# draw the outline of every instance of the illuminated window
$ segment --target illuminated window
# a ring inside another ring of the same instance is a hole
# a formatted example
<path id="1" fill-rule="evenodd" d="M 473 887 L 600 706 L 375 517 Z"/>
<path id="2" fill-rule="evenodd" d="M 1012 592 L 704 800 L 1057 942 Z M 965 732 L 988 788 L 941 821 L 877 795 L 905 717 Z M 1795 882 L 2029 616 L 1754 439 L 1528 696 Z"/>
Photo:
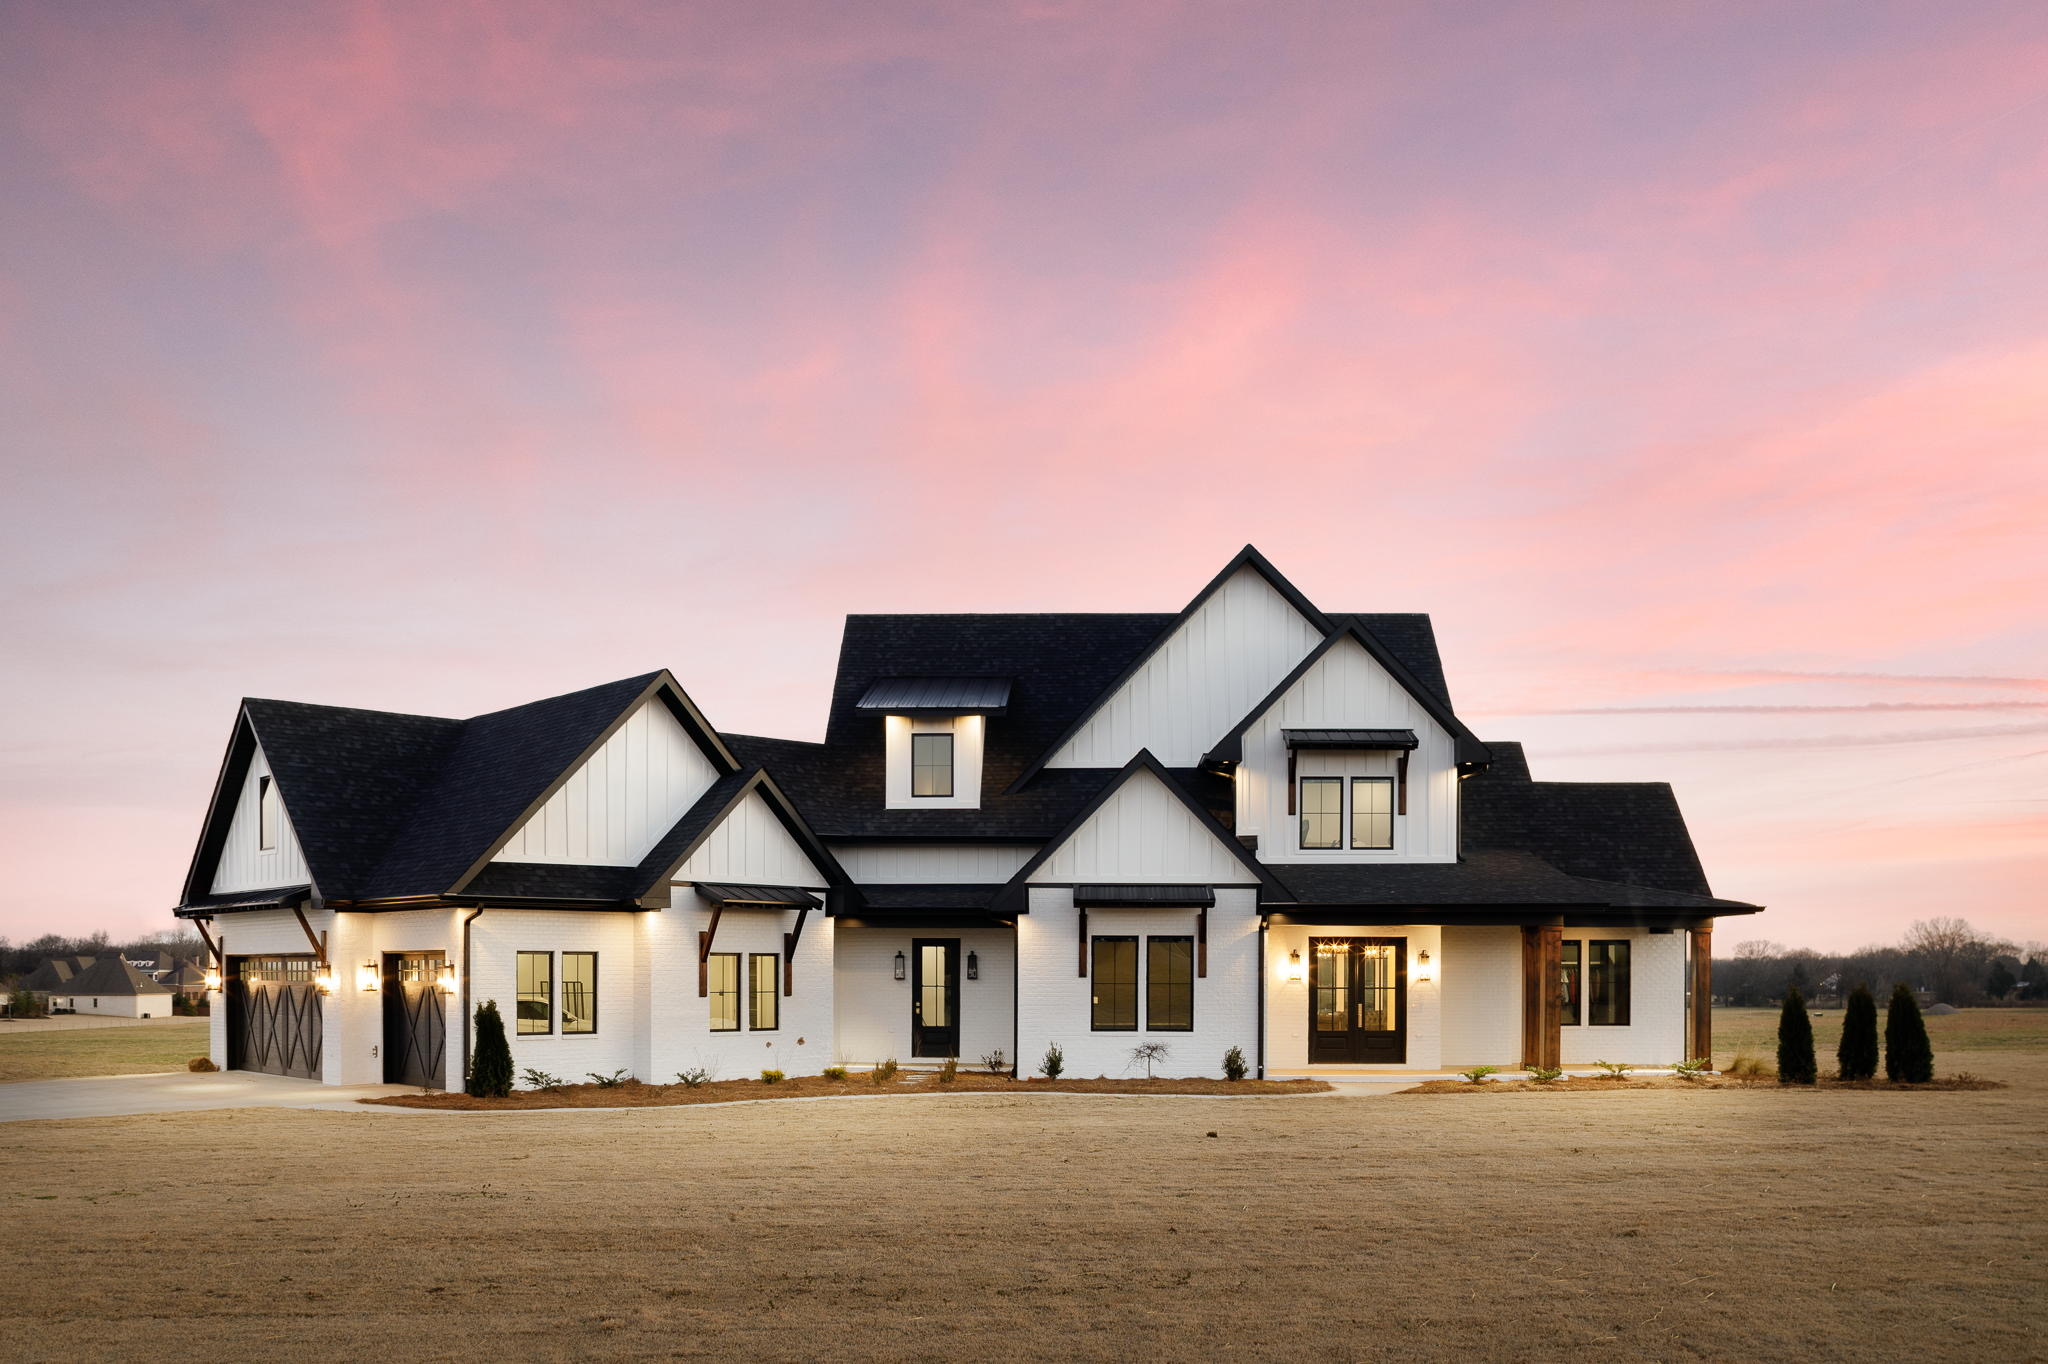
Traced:
<path id="1" fill-rule="evenodd" d="M 561 960 L 561 995 L 562 1031 L 565 1035 L 594 1033 L 597 1029 L 597 954 L 590 952 L 563 952 Z"/>
<path id="2" fill-rule="evenodd" d="M 775 1030 L 778 1026 L 778 980 L 780 959 L 778 954 L 752 954 L 749 959 L 749 1025 L 752 1030 Z"/>
<path id="3" fill-rule="evenodd" d="M 709 956 L 707 964 L 709 1027 L 710 1031 L 736 1031 L 740 1029 L 740 953 L 714 953 Z"/>
<path id="4" fill-rule="evenodd" d="M 1390 850 L 1393 846 L 1393 782 L 1390 777 L 1352 778 L 1351 787 L 1352 800 L 1350 848 Z"/>
<path id="5" fill-rule="evenodd" d="M 1146 1026 L 1150 1030 L 1191 1031 L 1193 1027 L 1194 959 L 1194 940 L 1186 936 L 1164 937 L 1147 937 L 1146 987 L 1147 991 Z"/>
<path id="6" fill-rule="evenodd" d="M 552 954 L 548 952 L 519 952 L 517 956 L 517 1008 L 516 1031 L 519 1035 L 552 1034 L 553 985 L 552 976 Z"/>
<path id="7" fill-rule="evenodd" d="M 947 733 L 916 733 L 911 736 L 912 770 L 912 795 L 919 797 L 951 797 L 954 793 L 954 736 Z"/>
<path id="8" fill-rule="evenodd" d="M 1092 1026 L 1094 1030 L 1136 1030 L 1138 1025 L 1138 939 L 1133 936 L 1092 938 L 1091 946 Z"/>
<path id="9" fill-rule="evenodd" d="M 1343 846 L 1342 827 L 1343 779 L 1336 777 L 1308 777 L 1300 781 L 1300 846 L 1306 849 L 1338 849 Z"/>

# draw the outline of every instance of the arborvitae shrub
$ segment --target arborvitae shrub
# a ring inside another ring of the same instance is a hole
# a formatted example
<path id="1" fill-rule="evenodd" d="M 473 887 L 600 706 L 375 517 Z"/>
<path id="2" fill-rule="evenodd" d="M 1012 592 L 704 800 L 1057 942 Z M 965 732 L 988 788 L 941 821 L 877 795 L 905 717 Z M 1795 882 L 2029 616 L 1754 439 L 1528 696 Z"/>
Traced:
<path id="1" fill-rule="evenodd" d="M 1064 1058 L 1062 1049 L 1055 1043 L 1049 1046 L 1040 1064 L 1040 1072 L 1049 1080 L 1058 1080 L 1064 1068 Z"/>
<path id="2" fill-rule="evenodd" d="M 475 1010 L 475 1042 L 465 1092 L 476 1097 L 505 1097 L 511 1092 L 513 1077 L 512 1059 L 501 1016 L 494 1000 L 487 1000 Z"/>
<path id="3" fill-rule="evenodd" d="M 1780 1084 L 1813 1084 L 1818 1079 L 1811 1021 L 1799 991 L 1795 987 L 1788 990 L 1781 1013 L 1778 1035 L 1777 1064 Z"/>
<path id="4" fill-rule="evenodd" d="M 1224 1053 L 1222 1065 L 1226 1080 L 1233 1081 L 1242 1080 L 1248 1072 L 1249 1067 L 1241 1048 L 1234 1045 Z"/>
<path id="5" fill-rule="evenodd" d="M 1859 984 L 1848 998 L 1845 1009 L 1843 1031 L 1837 1054 L 1839 1079 L 1846 1081 L 1868 1080 L 1874 1077 L 1879 1060 L 1879 1048 L 1875 1002 L 1867 986 Z"/>
<path id="6" fill-rule="evenodd" d="M 1922 1083 L 1933 1080 L 1933 1054 L 1922 1014 L 1910 988 L 1902 982 L 1895 986 L 1888 1008 L 1885 1033 L 1885 1066 L 1887 1077 L 1895 1082 Z"/>

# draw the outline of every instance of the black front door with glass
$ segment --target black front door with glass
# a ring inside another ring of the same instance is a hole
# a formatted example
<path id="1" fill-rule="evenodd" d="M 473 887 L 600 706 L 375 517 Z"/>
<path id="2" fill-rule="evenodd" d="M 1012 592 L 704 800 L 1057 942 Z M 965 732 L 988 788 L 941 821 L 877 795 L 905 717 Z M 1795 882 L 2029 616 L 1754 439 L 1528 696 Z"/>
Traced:
<path id="1" fill-rule="evenodd" d="M 1394 938 L 1312 938 L 1310 942 L 1309 1037 L 1308 1060 L 1312 1063 L 1359 1064 L 1404 1064 L 1406 1045 L 1406 939 Z"/>
<path id="2" fill-rule="evenodd" d="M 912 945 L 912 1056 L 917 1057 L 955 1057 L 959 1054 L 958 993 L 960 943 L 958 939 L 914 939 Z"/>

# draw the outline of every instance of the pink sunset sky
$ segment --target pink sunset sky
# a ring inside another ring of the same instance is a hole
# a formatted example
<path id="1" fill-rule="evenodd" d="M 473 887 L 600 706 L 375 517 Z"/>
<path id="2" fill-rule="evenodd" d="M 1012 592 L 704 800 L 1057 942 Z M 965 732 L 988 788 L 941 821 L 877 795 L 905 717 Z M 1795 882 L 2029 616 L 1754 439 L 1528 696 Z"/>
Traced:
<path id="1" fill-rule="evenodd" d="M 1432 612 L 1459 710 L 1483 737 L 1524 740 L 1539 778 L 1672 781 L 1717 892 L 1772 906 L 1721 935 L 1845 949 L 1944 914 L 2017 939 L 2048 938 L 2048 7 L 2014 4 L 1025 5 L 0 4 L 0 866 L 0 933 L 164 929 L 241 695 L 464 716 L 666 665 L 723 729 L 818 738 L 844 612 L 1176 609 L 1247 541 L 1328 610 Z"/>

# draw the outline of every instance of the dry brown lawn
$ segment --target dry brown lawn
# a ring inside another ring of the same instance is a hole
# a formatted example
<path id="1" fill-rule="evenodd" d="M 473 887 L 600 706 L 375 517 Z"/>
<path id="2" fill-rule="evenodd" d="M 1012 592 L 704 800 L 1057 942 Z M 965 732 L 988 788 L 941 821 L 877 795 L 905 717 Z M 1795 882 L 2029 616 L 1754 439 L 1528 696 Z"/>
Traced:
<path id="1" fill-rule="evenodd" d="M 1302 1095 L 1329 1091 L 1332 1086 L 1317 1080 L 1260 1081 L 1205 1078 L 1016 1080 L 1005 1076 L 960 1071 L 952 1081 L 942 1081 L 936 1072 L 900 1073 L 877 1082 L 871 1072 L 856 1072 L 837 1080 L 820 1076 L 794 1077 L 771 1083 L 756 1079 L 708 1082 L 697 1086 L 644 1084 L 631 1079 L 615 1085 L 579 1084 L 544 1090 L 521 1089 L 501 1098 L 477 1098 L 461 1092 L 406 1093 L 360 1100 L 369 1105 L 448 1111 L 524 1111 L 566 1108 L 651 1107 L 761 1100 L 935 1096 L 963 1093 L 1063 1093 L 1196 1095 L 1240 1097 Z"/>
<path id="2" fill-rule="evenodd" d="M 1970 1066 L 2012 1087 L 1980 1092 L 1787 1091 L 1776 1086 L 1514 1094 L 1481 1103 L 1329 1095 L 1259 1101 L 1018 1095 L 499 1115 L 265 1110 L 7 1125 L 0 1157 L 10 1233 L 0 1244 L 0 1354 L 50 1360 L 190 1358 L 1122 1358 L 1211 1357 L 1943 1360 L 2038 1359 L 2048 1353 L 2048 1187 L 2042 1138 L 2048 1055 L 2004 1050 Z"/>
<path id="3" fill-rule="evenodd" d="M 203 1017 L 173 1022 L 148 1021 L 74 1030 L 44 1030 L 28 1024 L 0 1025 L 0 1082 L 183 1071 L 192 1057 L 205 1055 L 208 1049 L 208 1020 Z"/>

